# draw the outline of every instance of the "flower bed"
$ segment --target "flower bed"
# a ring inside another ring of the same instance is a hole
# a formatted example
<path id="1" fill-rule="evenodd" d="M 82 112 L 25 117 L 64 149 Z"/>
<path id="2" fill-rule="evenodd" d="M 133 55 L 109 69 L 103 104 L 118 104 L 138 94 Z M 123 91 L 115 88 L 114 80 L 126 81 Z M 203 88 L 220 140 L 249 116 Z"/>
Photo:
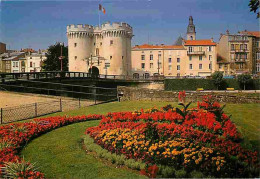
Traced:
<path id="1" fill-rule="evenodd" d="M 102 118 L 99 126 L 88 128 L 85 133 L 90 135 L 94 140 L 98 144 L 112 153 L 123 154 L 129 159 L 141 160 L 147 164 L 148 169 L 157 165 L 168 166 L 178 170 L 183 170 L 186 174 L 182 177 L 191 177 L 190 173 L 195 170 L 201 171 L 205 176 L 222 177 L 257 177 L 259 174 L 259 155 L 257 151 L 246 149 L 241 146 L 242 136 L 230 119 L 223 111 L 219 104 L 211 100 L 211 97 L 205 97 L 202 103 L 199 102 L 197 108 L 188 109 L 189 104 L 184 104 L 185 96 L 184 92 L 180 94 L 180 99 L 183 109 L 174 108 L 169 105 L 160 110 L 156 109 L 152 109 L 145 111 L 110 113 Z M 154 171 L 160 170 L 152 170 L 154 175 L 149 175 L 149 170 L 141 172 L 149 176 L 155 176 Z M 173 172 L 169 177 L 174 177 L 176 176 Z"/>
<path id="2" fill-rule="evenodd" d="M 36 171 L 34 165 L 29 163 L 25 161 L 19 157 L 19 152 L 26 144 L 28 142 L 34 138 L 42 134 L 50 131 L 57 128 L 73 123 L 92 120 L 100 120 L 102 117 L 102 115 L 89 115 L 87 116 L 65 117 L 52 117 L 39 119 L 35 119 L 34 121 L 26 123 L 21 123 L 11 124 L 3 126 L 0 126 L 0 170 L 0 178 L 6 177 L 15 178 L 44 178 L 44 174 L 38 171 Z"/>

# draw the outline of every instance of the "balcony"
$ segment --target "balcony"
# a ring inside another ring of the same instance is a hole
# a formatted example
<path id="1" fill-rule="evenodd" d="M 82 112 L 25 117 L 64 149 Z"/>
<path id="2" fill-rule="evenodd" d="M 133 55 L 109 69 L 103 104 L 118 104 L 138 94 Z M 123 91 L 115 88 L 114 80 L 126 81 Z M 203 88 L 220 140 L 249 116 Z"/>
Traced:
<path id="1" fill-rule="evenodd" d="M 245 53 L 249 51 L 248 49 L 231 49 L 230 52 L 237 53 Z"/>
<path id="2" fill-rule="evenodd" d="M 232 59 L 232 61 L 234 61 L 236 63 L 246 63 L 247 59 L 243 58 L 240 58 L 236 59 Z"/>
<path id="3" fill-rule="evenodd" d="M 205 51 L 187 51 L 187 55 L 205 55 Z"/>

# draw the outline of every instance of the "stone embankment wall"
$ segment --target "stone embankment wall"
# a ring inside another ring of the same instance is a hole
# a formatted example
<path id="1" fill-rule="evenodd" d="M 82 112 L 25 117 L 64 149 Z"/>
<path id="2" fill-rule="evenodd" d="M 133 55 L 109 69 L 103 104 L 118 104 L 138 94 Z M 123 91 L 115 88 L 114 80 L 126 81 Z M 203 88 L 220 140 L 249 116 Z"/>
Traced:
<path id="1" fill-rule="evenodd" d="M 178 92 L 159 90 L 140 88 L 119 86 L 118 89 L 118 95 L 120 99 L 120 101 L 140 101 L 144 100 L 145 101 L 161 101 L 178 102 Z M 213 99 L 214 97 L 216 101 L 223 103 L 260 103 L 260 97 L 256 95 L 252 97 L 250 94 L 243 94 L 243 95 L 236 93 L 225 93 L 203 92 L 186 92 L 186 101 L 191 101 L 196 102 L 202 99 L 203 96 L 208 95 L 212 95 Z"/>

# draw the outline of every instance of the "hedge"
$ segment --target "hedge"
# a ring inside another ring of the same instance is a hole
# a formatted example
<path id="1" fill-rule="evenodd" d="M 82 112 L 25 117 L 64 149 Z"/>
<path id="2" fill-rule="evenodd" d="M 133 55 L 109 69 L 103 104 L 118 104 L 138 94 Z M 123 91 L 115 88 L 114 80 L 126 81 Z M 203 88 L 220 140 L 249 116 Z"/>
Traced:
<path id="1" fill-rule="evenodd" d="M 217 90 L 217 88 L 215 84 L 214 86 L 213 80 L 209 79 L 165 79 L 164 83 L 164 87 L 166 91 L 183 90 L 195 90 L 198 88 L 202 88 L 205 90 Z M 238 80 L 236 79 L 224 79 L 222 84 L 221 84 L 219 88 L 220 90 L 224 90 L 227 88 L 233 88 L 236 90 L 241 90 L 243 89 L 243 85 L 239 84 Z M 249 90 L 259 90 L 260 88 L 260 79 L 252 79 L 250 83 L 246 85 L 246 89 Z"/>

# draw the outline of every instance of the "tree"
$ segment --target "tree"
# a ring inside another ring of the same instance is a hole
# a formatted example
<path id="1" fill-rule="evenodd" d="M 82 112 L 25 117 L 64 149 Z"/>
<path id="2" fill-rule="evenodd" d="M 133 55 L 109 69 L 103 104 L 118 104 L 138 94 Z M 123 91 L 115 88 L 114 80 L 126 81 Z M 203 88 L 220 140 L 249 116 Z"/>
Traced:
<path id="1" fill-rule="evenodd" d="M 238 75 L 238 82 L 244 86 L 244 91 L 246 88 L 246 84 L 250 83 L 252 78 L 250 74 L 240 74 L 242 75 Z"/>
<path id="2" fill-rule="evenodd" d="M 43 61 L 43 65 L 42 67 L 44 71 L 61 71 L 61 61 L 59 58 L 61 55 L 61 49 L 62 51 L 62 57 L 63 55 L 62 64 L 62 71 L 68 71 L 68 47 L 63 45 L 62 44 L 57 42 L 55 45 L 53 45 L 49 46 L 48 51 L 46 55 L 47 59 Z"/>
<path id="3" fill-rule="evenodd" d="M 257 12 L 257 18 L 259 18 L 260 17 L 260 13 L 256 11 L 258 10 L 259 6 L 259 0 L 250 0 L 249 5 L 248 5 L 250 8 L 250 12 L 254 11 L 252 12 L 256 13 Z"/>
<path id="4" fill-rule="evenodd" d="M 219 87 L 221 84 L 222 82 L 223 84 L 223 73 L 219 71 L 215 71 L 211 76 L 212 76 L 213 83 L 217 86 L 217 89 L 219 89 Z"/>

